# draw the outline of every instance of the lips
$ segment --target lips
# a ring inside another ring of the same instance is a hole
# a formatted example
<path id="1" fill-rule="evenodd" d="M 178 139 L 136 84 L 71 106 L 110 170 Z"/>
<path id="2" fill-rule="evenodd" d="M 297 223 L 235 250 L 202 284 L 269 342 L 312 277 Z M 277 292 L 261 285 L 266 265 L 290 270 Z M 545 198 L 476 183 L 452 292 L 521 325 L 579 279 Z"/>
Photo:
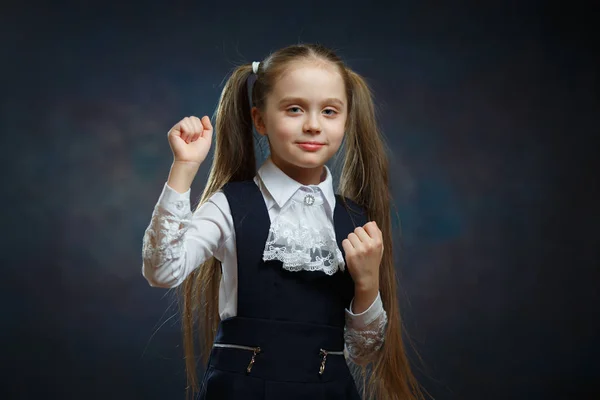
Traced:
<path id="1" fill-rule="evenodd" d="M 302 149 L 306 151 L 313 152 L 318 150 L 324 146 L 324 143 L 316 142 L 297 142 L 298 146 Z"/>

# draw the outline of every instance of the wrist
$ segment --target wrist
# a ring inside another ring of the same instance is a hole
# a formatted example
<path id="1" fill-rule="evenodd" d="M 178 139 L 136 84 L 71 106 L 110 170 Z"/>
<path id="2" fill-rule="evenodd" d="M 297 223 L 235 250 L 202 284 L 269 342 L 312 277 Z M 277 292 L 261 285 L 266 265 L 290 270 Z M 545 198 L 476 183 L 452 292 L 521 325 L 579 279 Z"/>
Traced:
<path id="1" fill-rule="evenodd" d="M 355 289 L 353 303 L 351 311 L 356 314 L 360 314 L 366 311 L 373 303 L 377 297 L 379 293 L 379 286 L 374 284 L 366 286 L 361 286 L 355 285 Z"/>
<path id="2" fill-rule="evenodd" d="M 185 193 L 190 187 L 198 171 L 200 164 L 195 162 L 181 161 L 175 160 L 172 164 L 167 183 L 173 189 L 180 193 Z"/>
<path id="3" fill-rule="evenodd" d="M 192 161 L 187 161 L 174 159 L 172 164 L 172 168 L 174 167 L 178 168 L 187 169 L 199 169 L 199 168 L 201 164 L 200 162 Z"/>
<path id="4" fill-rule="evenodd" d="M 355 293 L 364 294 L 368 294 L 379 291 L 379 284 L 378 280 L 374 279 L 371 280 L 357 281 L 354 286 L 355 288 Z"/>

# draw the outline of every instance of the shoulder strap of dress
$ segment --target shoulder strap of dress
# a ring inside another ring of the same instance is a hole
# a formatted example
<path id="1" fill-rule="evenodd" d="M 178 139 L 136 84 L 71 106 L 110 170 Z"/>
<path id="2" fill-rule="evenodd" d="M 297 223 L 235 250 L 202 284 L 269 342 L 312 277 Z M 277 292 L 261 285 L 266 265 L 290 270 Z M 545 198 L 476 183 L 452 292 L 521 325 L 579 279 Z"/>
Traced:
<path id="1" fill-rule="evenodd" d="M 334 212 L 334 217 L 336 213 L 345 211 L 350 218 L 354 227 L 363 226 L 368 221 L 368 216 L 365 208 L 361 206 L 352 200 L 346 197 L 336 194 L 336 209 Z"/>

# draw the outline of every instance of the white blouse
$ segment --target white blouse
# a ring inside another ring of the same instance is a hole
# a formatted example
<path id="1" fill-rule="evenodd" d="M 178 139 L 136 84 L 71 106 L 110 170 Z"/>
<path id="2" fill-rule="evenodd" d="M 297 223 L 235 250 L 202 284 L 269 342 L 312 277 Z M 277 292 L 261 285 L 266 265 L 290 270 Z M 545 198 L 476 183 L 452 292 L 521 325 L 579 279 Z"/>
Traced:
<path id="1" fill-rule="evenodd" d="M 151 286 L 169 288 L 179 286 L 192 271 L 212 256 L 222 263 L 222 274 L 219 293 L 219 312 L 222 320 L 237 315 L 237 290 L 238 286 L 235 230 L 227 198 L 222 191 L 218 191 L 192 213 L 190 203 L 190 190 L 180 194 L 165 183 L 161 194 L 153 211 L 151 221 L 144 234 L 142 254 L 143 258 L 142 273 Z M 311 192 L 323 200 L 314 205 L 324 208 L 329 232 L 333 232 L 333 212 L 336 200 L 330 170 L 325 166 L 326 177 L 319 185 L 304 186 L 286 175 L 268 158 L 254 179 L 262 194 L 272 223 L 271 232 L 283 209 L 289 209 L 289 203 L 305 192 Z M 347 353 L 351 360 L 358 364 L 368 363 L 383 344 L 387 317 L 379 294 L 372 305 L 365 311 L 359 314 L 352 313 L 352 302 L 346 310 L 346 323 L 344 335 Z M 314 229 L 324 229 L 315 225 Z M 269 247 L 265 247 L 265 257 Z M 344 269 L 342 259 L 340 268 Z M 321 224 L 325 221 L 316 221 Z"/>

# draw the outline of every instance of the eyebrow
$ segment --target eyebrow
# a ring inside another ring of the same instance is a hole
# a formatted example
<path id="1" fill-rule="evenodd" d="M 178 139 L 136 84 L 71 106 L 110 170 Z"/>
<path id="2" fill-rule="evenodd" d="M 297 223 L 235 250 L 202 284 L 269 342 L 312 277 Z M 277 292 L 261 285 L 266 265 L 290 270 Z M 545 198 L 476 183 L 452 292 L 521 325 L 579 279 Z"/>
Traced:
<path id="1" fill-rule="evenodd" d="M 306 100 L 299 97 L 286 97 L 282 99 L 277 103 L 281 106 L 285 103 L 301 103 L 306 102 Z M 337 98 L 327 98 L 322 101 L 322 103 L 325 103 L 336 104 L 341 107 L 344 107 L 344 102 Z"/>

